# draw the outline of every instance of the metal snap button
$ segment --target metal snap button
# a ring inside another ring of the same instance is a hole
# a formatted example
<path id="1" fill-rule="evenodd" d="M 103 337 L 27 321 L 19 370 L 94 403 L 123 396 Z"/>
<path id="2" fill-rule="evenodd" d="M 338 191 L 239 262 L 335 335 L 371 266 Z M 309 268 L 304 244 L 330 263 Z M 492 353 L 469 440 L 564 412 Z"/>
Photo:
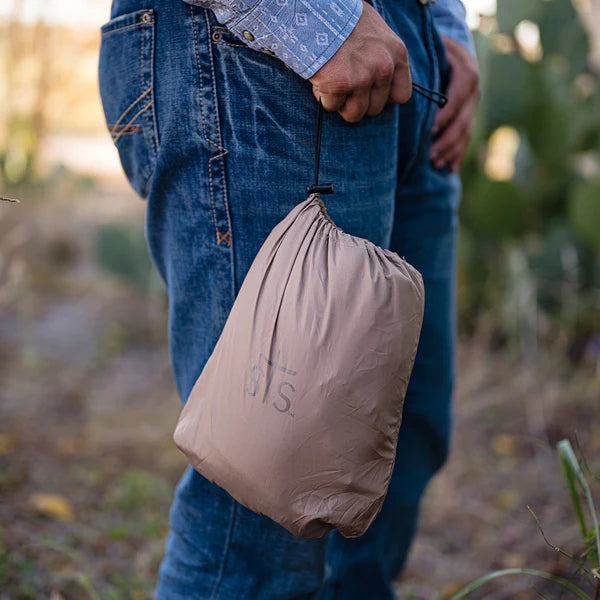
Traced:
<path id="1" fill-rule="evenodd" d="M 255 39 L 254 35 L 249 31 L 248 30 L 244 30 L 243 32 L 243 36 L 249 41 L 254 41 Z"/>

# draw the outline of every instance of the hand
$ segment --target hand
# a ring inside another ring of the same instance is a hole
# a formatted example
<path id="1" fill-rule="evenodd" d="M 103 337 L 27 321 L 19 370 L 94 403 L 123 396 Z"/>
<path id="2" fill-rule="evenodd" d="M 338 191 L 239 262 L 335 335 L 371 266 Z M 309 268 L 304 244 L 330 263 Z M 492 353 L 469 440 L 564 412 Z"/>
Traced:
<path id="1" fill-rule="evenodd" d="M 443 39 L 446 50 L 446 54 L 450 69 L 450 80 L 446 94 L 449 102 L 437 113 L 433 130 L 437 136 L 431 147 L 430 158 L 435 169 L 442 169 L 446 164 L 451 172 L 456 172 L 466 152 L 471 137 L 476 105 L 480 95 L 478 86 L 479 78 L 476 62 L 466 48 L 460 43 L 448 37 L 443 35 Z"/>
<path id="2" fill-rule="evenodd" d="M 410 99 L 412 92 L 412 83 L 407 50 L 400 37 L 386 24 L 384 20 L 372 6 L 363 0 L 362 14 L 353 30 L 330 60 L 309 79 L 313 85 L 313 94 L 317 100 L 321 97 L 324 109 L 330 111 L 337 111 L 348 122 L 359 122 L 365 115 L 374 116 L 380 113 L 388 102 L 405 103 Z"/>

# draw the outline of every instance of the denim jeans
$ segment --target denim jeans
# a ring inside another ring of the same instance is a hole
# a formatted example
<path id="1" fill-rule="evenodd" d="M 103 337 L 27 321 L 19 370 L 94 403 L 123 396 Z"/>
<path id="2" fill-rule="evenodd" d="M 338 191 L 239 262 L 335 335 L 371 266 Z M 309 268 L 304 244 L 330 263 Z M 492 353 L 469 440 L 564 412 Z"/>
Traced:
<path id="1" fill-rule="evenodd" d="M 152 260 L 169 289 L 169 351 L 178 391 L 184 402 L 214 347 L 250 264 L 272 228 L 299 202 L 312 182 L 317 105 L 310 85 L 272 55 L 249 48 L 219 24 L 211 10 L 188 5 L 181 0 L 113 0 L 111 19 L 103 26 L 99 70 L 100 91 L 106 119 L 131 186 L 147 201 L 146 235 Z M 322 197 L 332 220 L 345 231 L 397 252 L 421 272 L 425 283 L 425 316 L 415 362 L 406 397 L 394 471 L 382 510 L 365 536 L 346 540 L 334 530 L 321 539 L 298 539 L 268 518 L 251 512 L 189 467 L 176 488 L 165 555 L 159 574 L 157 600 L 276 600 L 303 599 L 334 600 L 385 600 L 393 598 L 392 583 L 402 569 L 416 528 L 420 499 L 430 478 L 446 460 L 451 428 L 451 399 L 455 374 L 455 280 L 460 182 L 456 175 L 431 168 L 427 155 L 437 105 L 415 93 L 405 105 L 388 104 L 380 114 L 351 125 L 335 113 L 324 112 L 320 180 L 334 182 L 335 194 Z M 443 47 L 427 6 L 416 0 L 370 0 L 407 47 L 414 82 L 438 91 L 448 74 Z"/>

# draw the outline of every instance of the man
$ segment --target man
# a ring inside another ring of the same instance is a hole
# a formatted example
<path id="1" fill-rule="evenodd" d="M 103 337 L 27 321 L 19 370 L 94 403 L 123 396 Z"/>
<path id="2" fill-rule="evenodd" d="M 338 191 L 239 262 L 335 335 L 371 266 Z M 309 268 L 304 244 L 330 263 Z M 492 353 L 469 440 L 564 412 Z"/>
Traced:
<path id="1" fill-rule="evenodd" d="M 396 460 L 384 506 L 365 536 L 347 540 L 334 531 L 321 539 L 297 539 L 273 521 L 250 511 L 188 467 L 176 490 L 166 554 L 161 566 L 156 600 L 385 600 L 393 598 L 392 585 L 402 568 L 415 531 L 420 499 L 429 480 L 446 459 L 450 433 L 455 341 L 455 278 L 460 182 L 456 173 L 468 144 L 477 94 L 477 69 L 462 6 L 455 0 L 277 0 L 113 0 L 110 21 L 103 26 L 99 68 L 100 90 L 106 118 L 126 173 L 135 190 L 148 200 L 146 230 L 150 253 L 169 290 L 170 355 L 179 392 L 184 402 L 212 351 L 252 260 L 273 227 L 302 199 L 312 176 L 317 97 L 325 107 L 321 156 L 321 178 L 334 183 L 335 194 L 323 197 L 331 219 L 345 231 L 397 252 L 421 272 L 425 283 L 425 313 L 420 342 L 406 398 Z M 412 82 L 446 93 L 450 101 L 440 111 L 426 98 L 410 92 Z"/>

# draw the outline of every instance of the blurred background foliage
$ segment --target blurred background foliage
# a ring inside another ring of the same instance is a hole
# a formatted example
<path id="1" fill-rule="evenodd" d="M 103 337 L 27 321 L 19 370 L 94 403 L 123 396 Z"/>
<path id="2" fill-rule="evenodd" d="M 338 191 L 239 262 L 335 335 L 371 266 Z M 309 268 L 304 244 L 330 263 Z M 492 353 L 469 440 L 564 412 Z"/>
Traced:
<path id="1" fill-rule="evenodd" d="M 587 8 L 587 30 L 576 8 L 587 4 L 568 0 L 501 0 L 496 13 L 480 17 L 475 37 L 480 69 L 482 95 L 470 151 L 462 169 L 464 193 L 461 209 L 459 320 L 461 334 L 468 337 L 478 333 L 493 346 L 510 346 L 534 360 L 541 346 L 558 346 L 575 363 L 591 354 L 593 362 L 600 359 L 596 350 L 600 331 L 600 88 L 590 42 L 598 37 L 598 2 Z M 0 58 L 4 74 L 0 86 L 0 187 L 6 194 L 47 197 L 49 189 L 67 185 L 79 192 L 108 164 L 115 168 L 116 154 L 108 150 L 96 85 L 97 37 L 86 30 L 46 22 L 22 23 L 18 18 L 20 2 L 13 2 L 13 18 L 2 27 Z M 139 286 L 143 281 L 155 288 L 144 253 L 125 251 L 141 234 L 140 224 L 134 232 L 121 225 L 97 233 L 95 257 L 103 266 Z M 103 141 L 98 147 L 77 141 L 77 135 Z M 81 157 L 66 169 L 61 160 L 68 154 Z M 97 10 L 103 2 L 91 0 Z M 43 157 L 55 154 L 53 163 Z"/>
<path id="2" fill-rule="evenodd" d="M 571 0 L 500 0 L 495 17 L 482 18 L 479 30 L 474 32 L 480 69 L 482 97 L 469 154 L 463 168 L 464 195 L 461 209 L 462 235 L 460 253 L 460 320 L 462 332 L 473 333 L 481 322 L 493 342 L 518 346 L 527 358 L 535 359 L 541 345 L 557 349 L 576 362 L 596 347 L 600 328 L 600 88 L 590 51 L 592 31 L 585 29 Z"/>

